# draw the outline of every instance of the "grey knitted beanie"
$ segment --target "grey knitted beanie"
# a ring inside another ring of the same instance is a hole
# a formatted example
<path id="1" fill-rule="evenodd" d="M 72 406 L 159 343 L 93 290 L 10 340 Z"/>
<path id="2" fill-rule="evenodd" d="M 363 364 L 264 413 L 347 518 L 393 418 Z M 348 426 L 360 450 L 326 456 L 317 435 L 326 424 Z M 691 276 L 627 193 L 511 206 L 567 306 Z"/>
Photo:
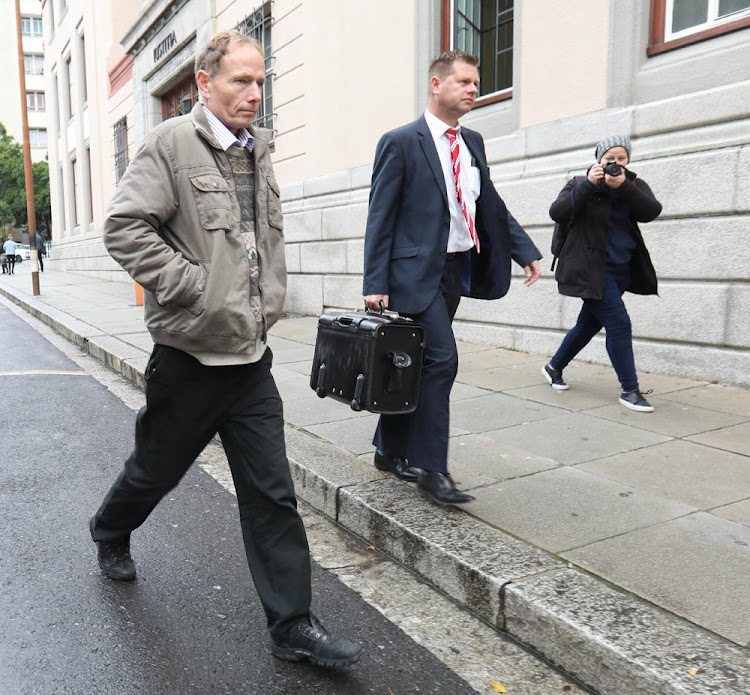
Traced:
<path id="1" fill-rule="evenodd" d="M 597 144 L 595 151 L 596 162 L 600 162 L 603 155 L 610 149 L 614 147 L 623 147 L 627 152 L 629 160 L 631 156 L 631 146 L 630 137 L 625 135 L 614 135 L 606 138 Z"/>

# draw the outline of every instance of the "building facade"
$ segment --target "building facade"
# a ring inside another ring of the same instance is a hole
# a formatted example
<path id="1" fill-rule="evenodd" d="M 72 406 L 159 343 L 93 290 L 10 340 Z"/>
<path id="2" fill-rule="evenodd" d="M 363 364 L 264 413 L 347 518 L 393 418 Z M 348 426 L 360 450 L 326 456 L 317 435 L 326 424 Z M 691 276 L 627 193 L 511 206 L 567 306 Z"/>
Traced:
<path id="1" fill-rule="evenodd" d="M 52 207 L 63 226 L 59 267 L 128 280 L 104 253 L 99 234 L 106 204 L 125 161 L 116 133 L 125 133 L 127 155 L 160 120 L 188 111 L 197 97 L 191 70 L 196 51 L 215 30 L 237 28 L 258 37 L 264 47 L 268 79 L 260 122 L 274 130 L 276 176 L 282 184 L 289 277 L 288 312 L 315 315 L 327 307 L 360 307 L 363 242 L 373 151 L 382 132 L 415 119 L 427 105 L 427 63 L 441 49 L 460 48 L 480 55 L 481 99 L 463 122 L 484 134 L 492 176 L 508 206 L 546 254 L 552 234 L 549 206 L 569 177 L 587 171 L 596 142 L 615 132 L 632 136 L 634 171 L 647 180 L 665 207 L 661 217 L 643 228 L 660 280 L 660 297 L 630 297 L 638 368 L 750 386 L 750 246 L 746 242 L 750 209 L 750 0 L 598 0 L 569 0 L 565 6 L 550 0 L 370 0 L 347 4 L 333 0 L 277 0 L 253 5 L 235 0 L 147 0 L 134 9 L 129 22 L 106 2 L 46 0 L 45 31 L 53 49 L 44 66 L 59 80 L 62 132 L 55 130 L 55 163 L 60 181 Z M 545 258 L 543 279 L 530 289 L 515 281 L 507 297 L 498 302 L 462 301 L 455 329 L 460 338 L 549 355 L 577 315 L 579 300 L 560 297 Z M 66 61 L 83 53 L 77 27 L 97 42 L 87 41 L 97 97 L 82 102 L 78 83 L 72 82 L 74 112 L 66 111 L 66 76 L 82 77 Z M 87 145 L 96 177 L 86 209 L 86 189 L 74 174 Z M 606 363 L 603 339 L 596 339 L 581 357 Z M 61 5 L 77 20 L 49 16 L 48 7 Z M 122 84 L 111 96 L 114 68 Z M 48 35 L 50 21 L 56 21 L 60 37 Z M 84 206 L 77 226 L 73 203 Z"/>

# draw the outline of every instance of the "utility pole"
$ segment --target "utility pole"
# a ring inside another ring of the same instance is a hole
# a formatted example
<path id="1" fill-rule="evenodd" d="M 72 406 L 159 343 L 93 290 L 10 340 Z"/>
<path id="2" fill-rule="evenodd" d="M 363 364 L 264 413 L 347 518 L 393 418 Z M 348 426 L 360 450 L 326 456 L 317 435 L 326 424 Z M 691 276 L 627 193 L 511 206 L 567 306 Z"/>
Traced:
<path id="1" fill-rule="evenodd" d="M 22 40 L 22 30 L 20 6 L 20 0 L 15 0 L 17 32 L 17 41 L 22 124 L 24 166 L 29 243 L 32 265 L 32 291 L 34 296 L 40 295 L 38 253 L 36 247 L 36 227 L 32 163 L 30 150 L 26 91 L 24 58 Z"/>

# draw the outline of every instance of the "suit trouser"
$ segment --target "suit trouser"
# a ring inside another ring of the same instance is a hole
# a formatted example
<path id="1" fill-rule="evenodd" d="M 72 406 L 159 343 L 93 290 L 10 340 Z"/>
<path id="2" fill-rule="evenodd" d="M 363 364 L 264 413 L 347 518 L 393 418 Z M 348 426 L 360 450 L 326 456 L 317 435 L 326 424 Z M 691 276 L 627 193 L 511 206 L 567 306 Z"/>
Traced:
<path id="1" fill-rule="evenodd" d="M 146 369 L 146 406 L 139 411 L 136 421 L 135 448 L 96 514 L 91 528 L 94 541 L 116 541 L 129 538 L 131 532 L 142 524 L 166 493 L 174 488 L 217 431 L 220 435 L 234 480 L 247 559 L 253 579 L 267 617 L 269 631 L 275 640 L 282 639 L 291 627 L 309 616 L 311 597 L 311 567 L 306 534 L 297 507 L 285 447 L 282 403 L 271 372 L 272 353 L 269 348 L 257 364 L 208 368 L 183 351 L 156 344 Z"/>
<path id="2" fill-rule="evenodd" d="M 458 353 L 452 329 L 452 322 L 461 299 L 461 276 L 463 253 L 450 255 L 440 282 L 439 290 L 426 310 L 418 314 L 403 314 L 413 320 L 425 330 L 425 346 L 417 407 L 414 412 L 403 415 L 381 415 L 373 441 L 377 449 L 389 455 L 408 459 L 409 466 L 429 471 L 447 472 L 450 418 L 449 407 L 451 390 L 458 370 Z"/>

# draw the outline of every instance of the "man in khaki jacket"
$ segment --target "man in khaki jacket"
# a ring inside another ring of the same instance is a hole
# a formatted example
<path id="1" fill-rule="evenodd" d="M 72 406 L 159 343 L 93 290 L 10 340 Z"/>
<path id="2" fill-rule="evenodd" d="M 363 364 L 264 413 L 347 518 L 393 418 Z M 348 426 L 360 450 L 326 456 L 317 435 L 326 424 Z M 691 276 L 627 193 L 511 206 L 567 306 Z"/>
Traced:
<path id="1" fill-rule="evenodd" d="M 144 522 L 165 494 L 174 487 L 215 434 L 220 435 L 234 479 L 247 559 L 267 620 L 274 656 L 295 661 L 306 659 L 323 666 L 347 666 L 359 659 L 361 648 L 343 639 L 333 639 L 311 612 L 311 568 L 306 534 L 299 514 L 285 450 L 282 404 L 270 370 L 273 356 L 266 345 L 267 333 L 282 311 L 286 288 L 283 224 L 279 195 L 268 147 L 269 132 L 251 127 L 262 95 L 265 67 L 259 43 L 236 32 L 217 33 L 196 59 L 196 79 L 202 98 L 189 115 L 167 120 L 151 132 L 120 182 L 105 222 L 104 241 L 109 252 L 145 290 L 145 319 L 155 345 L 145 371 L 147 404 L 137 415 L 134 450 L 89 525 L 102 571 L 110 578 L 123 581 L 135 579 L 136 569 L 130 554 L 130 534 Z"/>

